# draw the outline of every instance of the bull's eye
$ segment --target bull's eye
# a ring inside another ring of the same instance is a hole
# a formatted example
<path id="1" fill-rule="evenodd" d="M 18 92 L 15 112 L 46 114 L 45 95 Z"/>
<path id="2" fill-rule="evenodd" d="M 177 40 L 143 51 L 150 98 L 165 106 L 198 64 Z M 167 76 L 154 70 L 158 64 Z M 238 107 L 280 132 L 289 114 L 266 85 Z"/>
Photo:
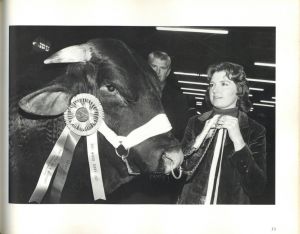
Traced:
<path id="1" fill-rule="evenodd" d="M 107 84 L 103 84 L 100 88 L 100 91 L 104 97 L 109 98 L 106 100 L 109 100 L 117 102 L 124 104 L 126 104 L 126 100 L 121 94 L 119 91 L 119 87 L 114 84 L 106 83 Z"/>
<path id="2" fill-rule="evenodd" d="M 107 85 L 107 88 L 109 92 L 113 92 L 117 89 L 115 87 L 111 85 Z"/>

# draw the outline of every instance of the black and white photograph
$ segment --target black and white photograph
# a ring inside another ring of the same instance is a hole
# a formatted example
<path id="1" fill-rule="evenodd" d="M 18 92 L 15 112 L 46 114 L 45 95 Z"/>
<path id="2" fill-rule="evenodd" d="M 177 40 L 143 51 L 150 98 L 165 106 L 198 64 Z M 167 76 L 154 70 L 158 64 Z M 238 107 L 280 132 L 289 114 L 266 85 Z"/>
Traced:
<path id="1" fill-rule="evenodd" d="M 219 233 L 232 234 L 299 233 L 299 220 L 299 63 L 300 59 L 299 40 L 299 0 L 253 0 L 244 2 L 215 0 L 207 1 L 144 1 L 126 0 L 70 2 L 66 1 L 11 0 L 0 4 L 4 11 L 1 43 L 2 57 L 1 101 L 0 129 L 2 133 L 0 145 L 1 156 L 0 234 L 79 233 L 131 234 L 162 233 L 166 234 L 197 233 L 212 234 Z"/>
<path id="2" fill-rule="evenodd" d="M 14 203 L 82 203 L 134 204 L 275 204 L 275 146 L 276 72 L 275 49 L 276 27 L 153 27 L 127 27 L 25 26 L 14 26 L 10 28 L 9 141 L 9 202 Z"/>

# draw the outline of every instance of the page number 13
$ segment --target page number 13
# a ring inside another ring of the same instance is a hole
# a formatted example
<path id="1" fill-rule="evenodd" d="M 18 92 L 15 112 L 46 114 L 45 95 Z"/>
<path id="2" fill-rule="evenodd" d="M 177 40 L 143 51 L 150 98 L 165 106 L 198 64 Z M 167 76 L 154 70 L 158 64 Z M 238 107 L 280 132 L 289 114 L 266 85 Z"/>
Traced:
<path id="1" fill-rule="evenodd" d="M 274 227 L 271 227 L 271 231 L 276 231 L 276 227 L 272 226 Z"/>

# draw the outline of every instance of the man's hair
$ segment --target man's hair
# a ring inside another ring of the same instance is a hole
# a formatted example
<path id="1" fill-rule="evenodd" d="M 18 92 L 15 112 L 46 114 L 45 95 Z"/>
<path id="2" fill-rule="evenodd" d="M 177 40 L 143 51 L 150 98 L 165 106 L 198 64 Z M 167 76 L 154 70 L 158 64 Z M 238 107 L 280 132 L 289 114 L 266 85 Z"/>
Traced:
<path id="1" fill-rule="evenodd" d="M 249 87 L 244 70 L 243 66 L 234 63 L 228 62 L 222 62 L 222 63 L 211 65 L 208 69 L 207 73 L 208 77 L 208 79 L 209 83 L 214 73 L 217 72 L 225 71 L 226 75 L 227 78 L 231 80 L 236 84 L 237 88 L 237 97 L 238 95 L 237 107 L 242 111 L 247 113 L 250 109 L 252 105 L 251 101 L 249 99 Z M 209 87 L 208 87 L 206 95 L 206 102 L 211 106 L 210 100 L 209 97 Z"/>
<path id="2" fill-rule="evenodd" d="M 171 59 L 169 55 L 166 53 L 162 51 L 155 51 L 151 52 L 148 56 L 148 62 L 150 62 L 154 59 L 159 59 L 165 61 L 167 61 L 168 66 L 170 67 L 171 63 Z"/>

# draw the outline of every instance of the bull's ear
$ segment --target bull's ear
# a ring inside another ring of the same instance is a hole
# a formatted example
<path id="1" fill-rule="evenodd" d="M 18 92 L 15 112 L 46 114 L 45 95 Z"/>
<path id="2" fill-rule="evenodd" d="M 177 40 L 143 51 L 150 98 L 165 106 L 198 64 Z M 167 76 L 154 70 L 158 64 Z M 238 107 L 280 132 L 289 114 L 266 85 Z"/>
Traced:
<path id="1" fill-rule="evenodd" d="M 54 116 L 62 114 L 67 108 L 69 104 L 70 100 L 72 96 L 71 93 L 68 93 L 67 90 L 62 89 L 62 87 L 58 85 L 52 85 L 34 92 L 22 98 L 19 102 L 19 107 L 25 112 L 37 115 L 44 116 Z"/>

